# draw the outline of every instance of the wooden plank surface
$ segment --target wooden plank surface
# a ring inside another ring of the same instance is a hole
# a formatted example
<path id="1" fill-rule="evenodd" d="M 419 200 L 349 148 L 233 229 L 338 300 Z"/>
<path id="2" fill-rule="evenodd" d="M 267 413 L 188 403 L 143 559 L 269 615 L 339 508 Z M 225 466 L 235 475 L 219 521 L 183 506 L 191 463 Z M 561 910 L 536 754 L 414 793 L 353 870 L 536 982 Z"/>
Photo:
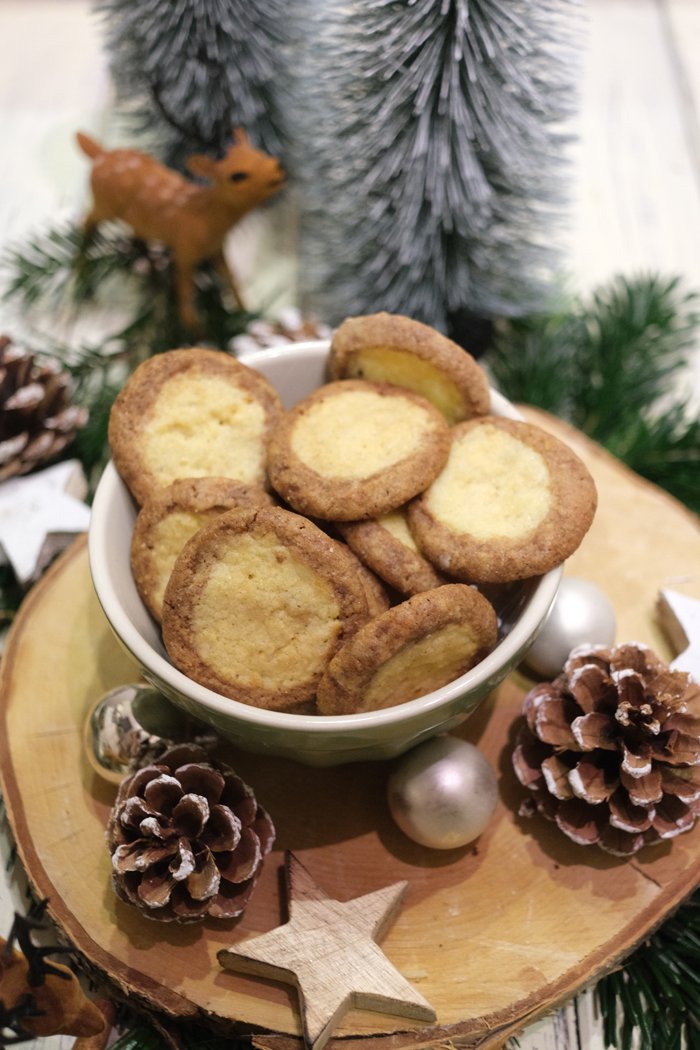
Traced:
<path id="1" fill-rule="evenodd" d="M 573 285 L 584 292 L 616 275 L 655 271 L 682 277 L 688 289 L 700 291 L 700 142 L 700 4 L 695 0 L 588 0 L 583 4 L 585 44 L 582 69 L 580 114 L 576 123 L 579 139 L 574 151 L 573 192 L 568 256 Z M 689 370 L 682 383 L 700 408 L 700 345 L 694 352 Z"/>

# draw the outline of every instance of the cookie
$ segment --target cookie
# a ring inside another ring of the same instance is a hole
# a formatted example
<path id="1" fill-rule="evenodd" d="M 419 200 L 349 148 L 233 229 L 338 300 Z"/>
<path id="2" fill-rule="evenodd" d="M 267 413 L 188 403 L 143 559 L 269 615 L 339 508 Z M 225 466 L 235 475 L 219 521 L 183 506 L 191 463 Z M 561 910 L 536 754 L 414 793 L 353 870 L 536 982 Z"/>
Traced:
<path id="1" fill-rule="evenodd" d="M 156 622 L 161 621 L 163 596 L 176 558 L 190 537 L 209 520 L 227 510 L 242 506 L 273 505 L 273 500 L 269 493 L 259 487 L 247 485 L 227 478 L 205 477 L 177 480 L 164 489 L 159 489 L 143 504 L 136 518 L 132 535 L 130 555 L 132 573 L 138 592 Z"/>
<path id="2" fill-rule="evenodd" d="M 164 595 L 162 623 L 164 645 L 173 664 L 191 679 L 227 697 L 256 707 L 291 712 L 313 699 L 320 678 L 334 653 L 370 617 L 364 590 L 332 539 L 303 517 L 277 507 L 227 511 L 194 533 L 177 559 Z"/>
<path id="3" fill-rule="evenodd" d="M 267 469 L 272 487 L 298 512 L 325 520 L 340 521 L 373 518 L 399 506 L 422 490 L 437 476 L 446 460 L 450 444 L 450 432 L 444 417 L 426 399 L 400 387 L 357 380 L 347 380 L 323 385 L 288 411 L 271 431 L 268 448 Z"/>
<path id="4" fill-rule="evenodd" d="M 480 583 L 512 581 L 542 574 L 561 564 L 579 546 L 593 519 L 597 502 L 595 484 L 585 465 L 568 446 L 541 428 L 525 422 L 492 416 L 468 421 L 453 428 L 452 448 L 446 467 L 430 487 L 410 504 L 407 511 L 410 528 L 422 552 L 441 571 L 458 579 Z"/>
<path id="5" fill-rule="evenodd" d="M 390 597 L 382 581 L 344 542 L 338 541 L 337 546 L 341 554 L 345 559 L 350 570 L 356 574 L 365 594 L 370 617 L 375 616 L 388 609 L 391 603 Z"/>
<path id="6" fill-rule="evenodd" d="M 329 355 L 329 379 L 358 378 L 393 383 L 414 391 L 427 398 L 440 410 L 451 425 L 474 416 L 488 413 L 490 409 L 490 391 L 485 373 L 469 353 L 431 327 L 404 316 L 382 313 L 348 318 L 340 325 L 332 339 Z"/>
<path id="7" fill-rule="evenodd" d="M 319 712 L 326 715 L 355 713 L 394 706 L 427 694 L 464 674 L 484 657 L 497 642 L 497 619 L 493 606 L 477 591 L 468 585 L 457 583 L 422 592 L 391 608 L 359 629 L 332 659 L 318 686 L 317 701 Z"/>
<path id="8" fill-rule="evenodd" d="M 376 519 L 361 522 L 341 523 L 336 526 L 348 545 L 365 565 L 400 594 L 408 596 L 437 587 L 448 582 L 420 552 L 408 526 L 404 509 L 400 508 Z"/>
<path id="9" fill-rule="evenodd" d="M 168 351 L 148 358 L 132 374 L 115 400 L 109 419 L 109 442 L 115 467 L 139 504 L 143 503 L 156 488 L 163 488 L 180 478 L 207 476 L 229 477 L 250 484 L 265 485 L 265 442 L 270 426 L 282 412 L 281 401 L 273 386 L 260 374 L 223 352 L 199 348 Z"/>

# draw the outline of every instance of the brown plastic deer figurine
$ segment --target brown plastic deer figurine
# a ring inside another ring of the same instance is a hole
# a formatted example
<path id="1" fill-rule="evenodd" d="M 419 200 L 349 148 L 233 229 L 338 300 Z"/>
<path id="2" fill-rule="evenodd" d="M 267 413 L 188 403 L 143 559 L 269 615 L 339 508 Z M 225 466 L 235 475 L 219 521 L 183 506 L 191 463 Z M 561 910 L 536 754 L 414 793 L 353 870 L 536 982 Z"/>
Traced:
<path id="1" fill-rule="evenodd" d="M 196 264 L 210 258 L 242 307 L 241 297 L 224 256 L 223 245 L 226 234 L 247 212 L 277 193 L 286 180 L 278 160 L 251 146 L 245 132 L 236 128 L 231 147 L 221 160 L 201 154 L 190 156 L 185 163 L 192 173 L 210 181 L 205 185 L 197 184 L 162 164 L 148 154 L 132 149 L 107 150 L 83 132 L 76 135 L 81 150 L 93 160 L 91 179 L 93 205 L 83 224 L 87 235 L 102 221 L 120 219 L 129 225 L 138 238 L 160 241 L 169 248 L 174 262 L 179 313 L 184 324 L 191 328 L 196 326 L 193 273 Z"/>

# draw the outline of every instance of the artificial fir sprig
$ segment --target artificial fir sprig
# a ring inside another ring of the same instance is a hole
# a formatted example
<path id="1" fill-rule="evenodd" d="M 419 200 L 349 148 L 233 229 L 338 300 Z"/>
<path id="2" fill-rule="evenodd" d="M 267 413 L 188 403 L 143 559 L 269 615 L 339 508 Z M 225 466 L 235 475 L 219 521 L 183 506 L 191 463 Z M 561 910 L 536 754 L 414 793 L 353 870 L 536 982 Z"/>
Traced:
<path id="1" fill-rule="evenodd" d="M 603 1019 L 605 1045 L 623 1050 L 631 1050 L 635 1037 L 637 1050 L 700 1050 L 700 892 L 696 892 L 682 907 L 627 960 L 622 968 L 601 979 L 595 988 Z"/>
<path id="2" fill-rule="evenodd" d="M 61 304 L 62 308 L 73 306 L 82 311 L 86 304 L 105 305 L 115 300 L 130 316 L 123 329 L 108 338 L 123 341 L 130 347 L 140 346 L 142 356 L 200 341 L 224 349 L 232 338 L 244 330 L 252 316 L 243 311 L 227 309 L 225 302 L 226 291 L 213 265 L 207 260 L 195 272 L 195 292 L 201 323 L 197 332 L 182 325 L 176 308 L 174 272 L 168 250 L 133 237 L 121 223 L 106 223 L 86 238 L 79 224 L 65 223 L 37 234 L 25 244 L 10 247 L 0 261 L 4 282 L 4 299 L 17 303 L 27 310 Z"/>
<path id="3" fill-rule="evenodd" d="M 11 247 L 1 262 L 6 278 L 4 298 L 26 310 L 30 324 L 44 310 L 60 305 L 62 311 L 84 310 L 87 304 L 97 310 L 118 302 L 124 321 L 101 336 L 99 343 L 71 346 L 35 326 L 33 338 L 35 351 L 58 358 L 74 380 L 73 400 L 88 409 L 90 418 L 71 450 L 80 457 L 89 478 L 103 464 L 106 453 L 107 421 L 112 402 L 128 375 L 145 358 L 170 349 L 201 343 L 226 350 L 232 338 L 245 330 L 253 315 L 240 310 L 229 310 L 225 303 L 225 290 L 213 266 L 206 261 L 198 269 L 195 280 L 197 308 L 202 324 L 196 333 L 182 324 L 177 308 L 174 275 L 168 252 L 131 236 L 118 224 L 106 224 L 87 239 L 78 225 L 67 223 L 38 234 L 25 245 Z"/>
<path id="4" fill-rule="evenodd" d="M 648 275 L 629 280 L 619 277 L 594 293 L 589 301 L 579 301 L 557 315 L 537 316 L 500 323 L 493 346 L 485 362 L 496 383 L 511 400 L 536 405 L 567 421 L 608 449 L 638 473 L 667 489 L 696 512 L 700 512 L 700 420 L 694 415 L 689 398 L 677 385 L 691 346 L 700 338 L 700 301 L 695 293 L 684 291 L 679 279 Z"/>
<path id="5" fill-rule="evenodd" d="M 65 223 L 48 229 L 21 246 L 10 246 L 2 260 L 2 267 L 7 277 L 4 298 L 19 300 L 24 307 L 69 301 L 82 304 L 93 299 L 109 278 L 116 275 L 128 282 L 132 270 L 145 265 L 154 265 L 153 252 L 140 242 L 128 236 L 124 228 L 108 223 L 87 240 L 79 225 Z"/>

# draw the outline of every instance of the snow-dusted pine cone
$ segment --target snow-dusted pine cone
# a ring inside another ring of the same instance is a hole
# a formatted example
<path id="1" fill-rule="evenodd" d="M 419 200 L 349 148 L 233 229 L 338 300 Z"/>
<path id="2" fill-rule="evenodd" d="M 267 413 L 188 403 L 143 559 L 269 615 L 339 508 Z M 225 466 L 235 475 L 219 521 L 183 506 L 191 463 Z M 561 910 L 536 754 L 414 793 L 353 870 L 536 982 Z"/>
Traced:
<path id="1" fill-rule="evenodd" d="M 231 342 L 231 348 L 235 353 L 239 353 L 298 342 L 325 340 L 331 339 L 332 330 L 329 326 L 321 323 L 310 317 L 304 317 L 296 307 L 288 307 L 280 312 L 275 322 L 258 319 L 251 322 L 244 333 L 233 338 Z"/>
<path id="2" fill-rule="evenodd" d="M 700 813 L 700 693 L 700 688 L 685 672 L 673 671 L 644 645 L 628 644 L 612 648 L 580 646 L 572 651 L 562 673 L 553 681 L 535 686 L 524 700 L 525 725 L 521 728 L 513 755 L 514 769 L 521 783 L 533 793 L 521 810 L 528 815 L 537 810 L 555 822 L 568 837 L 580 844 L 594 844 L 617 856 L 631 855 L 646 845 L 668 839 L 690 829 Z"/>
<path id="3" fill-rule="evenodd" d="M 250 789 L 230 767 L 212 762 L 204 749 L 195 745 L 185 744 L 171 747 L 154 764 L 143 767 L 122 781 L 110 818 L 107 833 L 112 862 L 114 890 L 121 899 L 137 906 L 148 917 L 164 921 L 191 922 L 208 916 L 227 920 L 243 913 L 275 836 L 273 823 Z"/>
<path id="4" fill-rule="evenodd" d="M 38 365 L 29 351 L 13 344 L 7 336 L 0 336 L 0 480 L 27 473 L 36 467 L 52 460 L 72 441 L 76 433 L 87 422 L 87 412 L 85 408 L 70 403 L 69 390 L 70 379 L 55 360 Z"/>

